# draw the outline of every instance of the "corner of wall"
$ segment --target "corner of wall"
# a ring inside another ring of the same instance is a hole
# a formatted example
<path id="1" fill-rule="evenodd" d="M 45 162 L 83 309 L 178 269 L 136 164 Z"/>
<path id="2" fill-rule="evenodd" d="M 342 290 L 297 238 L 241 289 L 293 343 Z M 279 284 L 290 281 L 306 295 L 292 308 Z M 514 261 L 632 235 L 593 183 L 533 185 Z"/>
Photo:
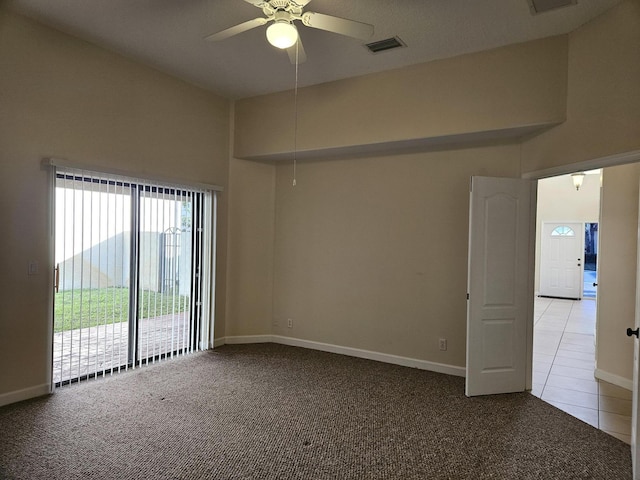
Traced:
<path id="1" fill-rule="evenodd" d="M 263 335 L 271 333 L 273 302 L 273 282 L 275 227 L 275 187 L 276 183 L 275 164 L 240 159 L 235 157 L 235 101 L 230 109 L 228 200 L 228 210 L 229 222 L 227 234 L 228 249 L 226 278 L 227 282 L 225 328 L 216 332 L 217 338 L 251 335 Z"/>

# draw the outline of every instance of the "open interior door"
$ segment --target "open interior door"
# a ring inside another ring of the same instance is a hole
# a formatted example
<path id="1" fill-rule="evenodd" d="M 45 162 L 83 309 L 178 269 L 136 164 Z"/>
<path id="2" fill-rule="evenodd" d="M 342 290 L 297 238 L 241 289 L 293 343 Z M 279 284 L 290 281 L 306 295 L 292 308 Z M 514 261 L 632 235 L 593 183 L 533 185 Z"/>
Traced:
<path id="1" fill-rule="evenodd" d="M 535 215 L 535 191 L 532 181 L 508 178 L 472 177 L 470 203 L 469 250 L 467 319 L 467 346 L 466 395 L 470 396 L 524 391 L 531 383 L 533 319 L 533 260 L 535 243 L 533 239 Z"/>

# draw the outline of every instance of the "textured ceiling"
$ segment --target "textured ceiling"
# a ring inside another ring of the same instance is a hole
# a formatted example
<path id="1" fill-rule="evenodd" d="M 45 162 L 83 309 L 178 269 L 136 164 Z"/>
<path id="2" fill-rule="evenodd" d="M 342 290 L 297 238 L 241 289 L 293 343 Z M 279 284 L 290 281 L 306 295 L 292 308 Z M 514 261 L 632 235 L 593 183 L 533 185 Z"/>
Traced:
<path id="1" fill-rule="evenodd" d="M 239 98 L 292 89 L 296 72 L 286 53 L 268 45 L 263 26 L 220 42 L 207 42 L 202 39 L 207 35 L 261 15 L 261 10 L 242 0 L 14 0 L 8 4 L 16 10 L 53 26 L 230 98 Z M 373 24 L 376 30 L 370 42 L 398 35 L 408 47 L 373 55 L 365 48 L 362 41 L 332 33 L 298 26 L 308 59 L 299 69 L 300 86 L 304 86 L 391 69 L 428 61 L 569 32 L 617 4 L 621 0 L 578 0 L 578 4 L 533 16 L 526 0 L 313 0 L 304 9 Z"/>

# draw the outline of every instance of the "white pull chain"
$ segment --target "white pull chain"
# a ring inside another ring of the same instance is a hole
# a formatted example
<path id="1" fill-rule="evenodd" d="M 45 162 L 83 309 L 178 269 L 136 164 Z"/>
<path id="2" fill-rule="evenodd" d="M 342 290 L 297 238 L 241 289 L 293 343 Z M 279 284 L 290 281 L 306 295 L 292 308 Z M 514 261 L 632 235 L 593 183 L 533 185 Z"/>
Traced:
<path id="1" fill-rule="evenodd" d="M 293 177 L 292 186 L 296 186 L 297 149 L 297 141 L 298 119 L 298 76 L 299 54 L 299 38 L 296 42 L 296 51 L 295 74 L 294 104 L 294 138 L 293 161 Z"/>

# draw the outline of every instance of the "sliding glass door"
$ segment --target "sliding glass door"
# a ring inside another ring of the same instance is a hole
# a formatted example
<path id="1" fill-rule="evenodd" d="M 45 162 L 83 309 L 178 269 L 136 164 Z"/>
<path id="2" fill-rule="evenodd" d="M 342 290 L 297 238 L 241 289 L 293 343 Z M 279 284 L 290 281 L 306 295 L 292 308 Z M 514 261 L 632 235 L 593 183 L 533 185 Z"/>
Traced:
<path id="1" fill-rule="evenodd" d="M 54 314 L 53 381 L 58 385 L 103 375 L 209 347 L 210 343 L 213 240 L 215 225 L 215 193 L 205 190 L 164 185 L 137 180 L 58 168 L 56 172 L 55 195 L 55 228 L 56 286 Z"/>

